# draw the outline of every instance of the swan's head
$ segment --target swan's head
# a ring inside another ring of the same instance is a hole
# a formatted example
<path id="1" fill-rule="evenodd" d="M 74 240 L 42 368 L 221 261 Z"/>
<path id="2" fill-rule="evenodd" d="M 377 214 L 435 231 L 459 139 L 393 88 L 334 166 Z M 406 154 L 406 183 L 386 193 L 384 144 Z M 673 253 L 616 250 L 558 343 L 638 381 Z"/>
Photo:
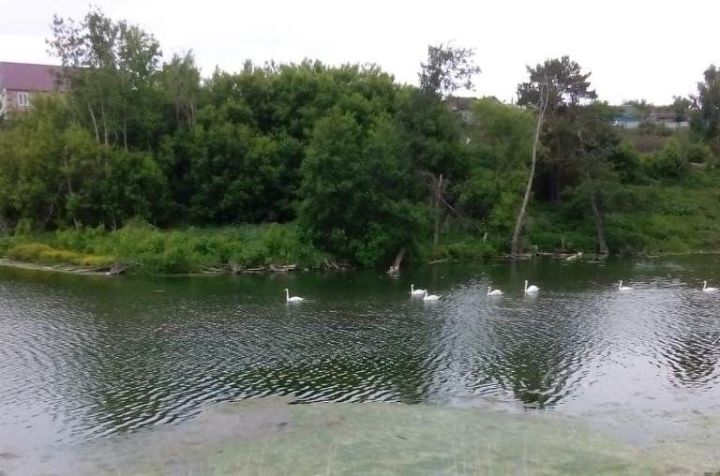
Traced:
<path id="1" fill-rule="evenodd" d="M 285 288 L 286 293 L 289 292 L 289 289 L 287 288 Z"/>

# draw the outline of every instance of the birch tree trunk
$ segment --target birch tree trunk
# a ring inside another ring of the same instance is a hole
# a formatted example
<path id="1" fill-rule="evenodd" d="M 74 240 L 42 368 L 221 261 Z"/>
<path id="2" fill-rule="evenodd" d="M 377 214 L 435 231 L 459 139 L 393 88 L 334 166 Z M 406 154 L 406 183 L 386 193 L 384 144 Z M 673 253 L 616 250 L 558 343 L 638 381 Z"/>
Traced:
<path id="1" fill-rule="evenodd" d="M 101 112 L 103 127 L 104 145 L 107 146 L 109 145 L 109 133 L 107 124 L 107 120 L 105 112 L 104 104 L 105 103 L 101 102 Z"/>
<path id="2" fill-rule="evenodd" d="M 533 184 L 537 160 L 537 155 L 541 130 L 547 106 L 549 90 L 546 84 L 540 94 L 540 105 L 534 138 L 532 151 L 530 172 L 524 196 L 517 218 L 511 244 L 511 256 L 515 257 L 519 253 L 520 237 Z M 545 95 L 543 98 L 543 92 Z"/>
<path id="3" fill-rule="evenodd" d="M 597 197 L 594 189 L 594 185 L 590 183 L 590 199 L 596 228 L 598 248 L 599 254 L 608 255 L 608 249 L 605 237 L 602 216 L 597 201 Z"/>
<path id="4" fill-rule="evenodd" d="M 439 243 L 439 237 L 442 218 L 443 210 L 441 207 L 441 202 L 443 190 L 443 176 L 441 173 L 436 184 L 435 197 L 435 202 L 436 212 L 434 233 L 433 240 L 433 250 L 435 251 Z"/>
<path id="5" fill-rule="evenodd" d="M 99 145 L 100 141 L 100 136 L 98 124 L 97 120 L 95 116 L 94 112 L 89 104 L 88 103 L 88 108 L 93 125 L 95 134 L 96 141 Z"/>

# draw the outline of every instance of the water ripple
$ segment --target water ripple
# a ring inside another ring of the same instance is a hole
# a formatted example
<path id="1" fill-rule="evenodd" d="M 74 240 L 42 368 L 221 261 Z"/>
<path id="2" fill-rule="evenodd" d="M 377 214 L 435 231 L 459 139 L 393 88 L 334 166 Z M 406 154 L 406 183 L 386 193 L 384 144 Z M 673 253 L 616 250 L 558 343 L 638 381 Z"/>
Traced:
<path id="1" fill-rule="evenodd" d="M 426 284 L 443 299 L 430 305 L 407 295 L 409 284 L 371 275 L 267 277 L 208 280 L 96 280 L 67 277 L 46 280 L 0 273 L 0 426 L 0 437 L 21 429 L 54 441 L 76 441 L 188 419 L 209 403 L 277 395 L 290 396 L 295 403 L 376 401 L 449 405 L 476 405 L 486 402 L 580 414 L 616 406 L 647 411 L 665 411 L 676 407 L 709 408 L 720 394 L 720 297 L 699 292 L 692 265 L 626 261 L 599 265 L 554 263 L 540 267 L 531 263 L 462 272 L 437 267 L 411 278 Z M 286 306 L 279 291 L 289 284 L 278 279 L 292 280 L 291 287 L 315 299 L 300 306 Z M 520 284 L 527 276 L 543 288 L 537 297 L 523 297 Z M 618 293 L 613 286 L 620 277 L 636 288 L 630 293 Z M 486 291 L 491 284 L 505 289 L 505 296 L 488 299 Z"/>

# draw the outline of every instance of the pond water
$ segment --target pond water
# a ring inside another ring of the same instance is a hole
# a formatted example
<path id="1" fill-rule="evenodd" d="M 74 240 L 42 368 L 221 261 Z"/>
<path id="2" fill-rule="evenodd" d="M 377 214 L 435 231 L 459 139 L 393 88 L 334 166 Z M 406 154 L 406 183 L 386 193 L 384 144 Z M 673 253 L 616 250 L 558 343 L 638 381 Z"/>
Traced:
<path id="1" fill-rule="evenodd" d="M 486 265 L 449 265 L 410 270 L 395 281 L 379 273 L 348 273 L 166 278 L 84 276 L 0 268 L 0 470 L 22 472 L 57 453 L 68 454 L 91 445 L 188 424 L 213 404 L 282 396 L 281 408 L 312 412 L 318 407 L 355 416 L 357 405 L 291 405 L 287 403 L 353 402 L 383 420 L 415 421 L 411 413 L 427 408 L 439 422 L 497 411 L 518 422 L 543 417 L 542 426 L 572 419 L 636 447 L 717 434 L 720 411 L 720 295 L 701 292 L 703 280 L 720 287 L 720 256 L 703 255 L 646 259 L 614 259 L 602 262 L 542 260 Z M 410 282 L 442 296 L 435 303 L 409 298 Z M 299 305 L 285 303 L 284 288 L 308 299 Z M 537 296 L 523 296 L 524 278 L 542 288 Z M 489 284 L 506 292 L 502 297 L 486 296 Z M 633 291 L 620 293 L 615 287 L 621 278 Z M 377 407 L 380 401 L 400 404 Z"/>

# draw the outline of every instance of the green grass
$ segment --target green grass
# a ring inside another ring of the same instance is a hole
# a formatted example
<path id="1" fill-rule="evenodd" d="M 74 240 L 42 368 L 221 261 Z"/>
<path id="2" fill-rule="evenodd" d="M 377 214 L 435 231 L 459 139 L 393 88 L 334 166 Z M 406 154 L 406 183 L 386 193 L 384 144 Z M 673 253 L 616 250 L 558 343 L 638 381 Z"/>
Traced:
<path id="1" fill-rule="evenodd" d="M 30 242 L 13 245 L 11 244 L 4 253 L 6 257 L 17 260 L 37 263 L 52 264 L 67 264 L 84 267 L 106 269 L 111 267 L 117 260 L 113 256 L 103 255 L 97 255 L 81 253 L 64 249 L 59 249 L 43 243 Z"/>
<path id="2" fill-rule="evenodd" d="M 62 262 L 84 266 L 98 266 L 112 262 L 122 263 L 134 272 L 157 274 L 177 274 L 199 272 L 214 268 L 242 268 L 275 265 L 297 264 L 302 267 L 317 268 L 322 266 L 327 256 L 302 240 L 296 225 L 290 224 L 248 225 L 208 229 L 191 228 L 180 230 L 161 230 L 142 223 L 132 223 L 111 233 L 100 228 L 69 229 L 36 235 L 24 235 L 0 240 L 0 250 L 6 257 L 31 262 Z"/>
<path id="3" fill-rule="evenodd" d="M 605 214 L 604 220 L 606 240 L 611 253 L 655 253 L 709 251 L 720 251 L 720 189 L 717 185 L 717 175 L 696 173 L 685 179 L 681 185 L 669 185 L 660 182 L 646 185 L 626 185 L 624 191 L 626 198 L 617 206 Z M 589 212 L 583 216 L 574 216 L 561 206 L 544 204 L 532 207 L 525 247 L 536 247 L 542 251 L 595 251 L 596 234 L 592 217 Z"/>

